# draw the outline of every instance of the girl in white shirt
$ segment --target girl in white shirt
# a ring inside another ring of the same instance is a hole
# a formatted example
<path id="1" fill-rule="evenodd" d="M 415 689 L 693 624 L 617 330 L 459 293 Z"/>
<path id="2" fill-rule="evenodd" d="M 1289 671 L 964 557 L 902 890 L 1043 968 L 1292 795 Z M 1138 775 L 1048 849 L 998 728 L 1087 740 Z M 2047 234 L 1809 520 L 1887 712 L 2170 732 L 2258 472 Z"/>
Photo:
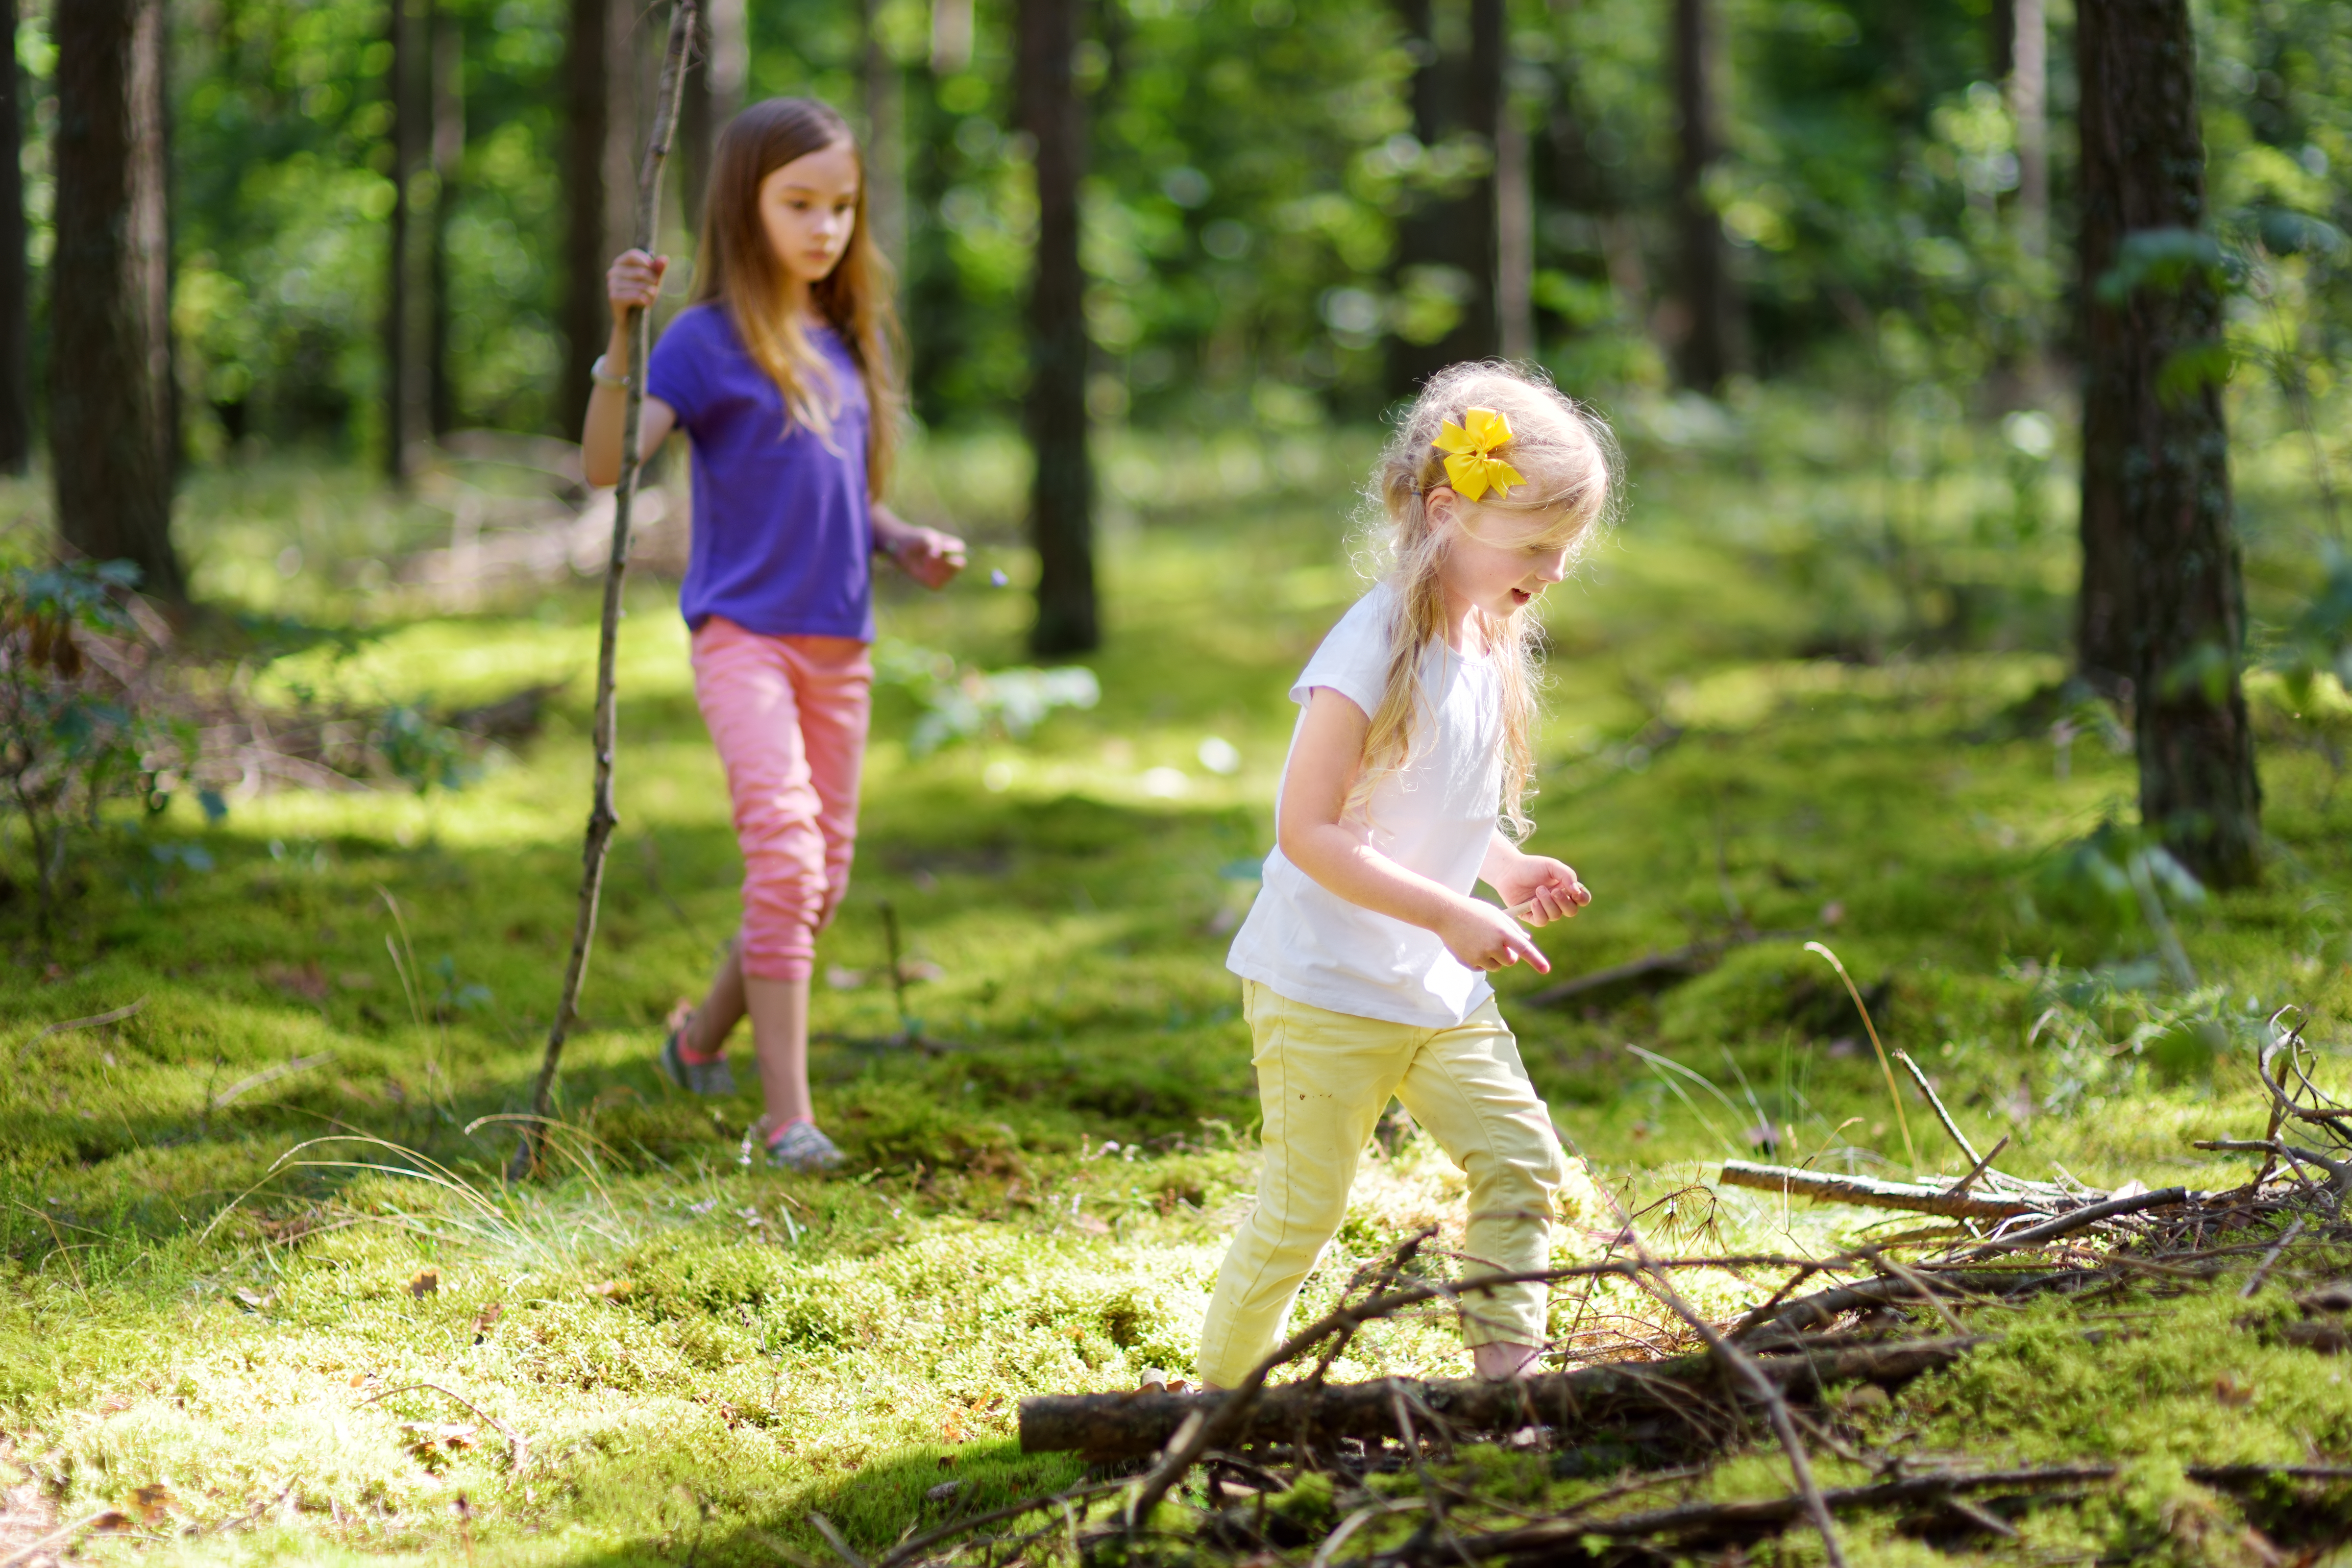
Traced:
<path id="1" fill-rule="evenodd" d="M 1222 1264 L 1196 1367 L 1204 1384 L 1232 1386 L 1272 1350 L 1301 1282 L 1341 1222 L 1360 1153 L 1393 1095 L 1469 1176 L 1468 1278 L 1546 1268 L 1556 1194 L 1572 1178 L 1568 1161 L 1496 1007 L 1486 973 L 1523 961 L 1543 973 L 1550 966 L 1512 912 L 1470 896 L 1482 879 L 1530 927 L 1571 917 L 1591 896 L 1568 864 L 1519 851 L 1533 773 L 1534 602 L 1564 574 L 1613 504 L 1615 452 L 1605 423 L 1538 378 L 1507 364 L 1456 365 L 1431 379 L 1383 455 L 1370 492 L 1387 520 L 1389 570 L 1320 645 L 1290 692 L 1302 707 L 1277 801 L 1277 844 L 1227 963 L 1243 980 L 1265 1121 L 1259 1200 Z M 1463 1335 L 1481 1375 L 1512 1377 L 1530 1370 L 1544 1343 L 1548 1289 L 1538 1281 L 1465 1296 Z"/>

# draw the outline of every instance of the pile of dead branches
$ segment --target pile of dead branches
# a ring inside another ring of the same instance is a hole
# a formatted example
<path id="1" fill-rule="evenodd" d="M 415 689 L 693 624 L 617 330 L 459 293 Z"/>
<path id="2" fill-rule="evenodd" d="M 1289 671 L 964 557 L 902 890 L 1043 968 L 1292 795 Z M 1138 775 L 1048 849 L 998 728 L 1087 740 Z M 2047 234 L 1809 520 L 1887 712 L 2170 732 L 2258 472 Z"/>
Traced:
<path id="1" fill-rule="evenodd" d="M 2305 1316 L 2281 1337 L 2323 1352 L 2352 1349 L 2352 1285 L 2325 1283 L 2326 1248 L 2352 1239 L 2341 1205 L 2352 1175 L 2352 1110 L 2320 1093 L 2299 1030 L 2280 1016 L 2259 1065 L 2273 1110 L 2264 1138 L 2199 1145 L 2265 1156 L 2252 1180 L 2213 1190 L 2097 1191 L 2002 1174 L 1937 1107 L 1969 1168 L 1936 1183 L 1882 1183 L 1734 1163 L 1727 1179 L 1797 1196 L 1916 1210 L 1953 1222 L 1941 1235 L 1857 1247 L 1832 1257 L 1659 1256 L 1631 1225 L 1600 1260 L 1525 1275 L 1466 1282 L 1434 1277 L 1418 1236 L 1359 1273 L 1337 1309 L 1287 1342 L 1236 1389 L 1189 1395 L 1160 1390 L 1028 1399 L 1020 1409 L 1024 1450 L 1080 1452 L 1095 1465 L 1085 1486 L 918 1531 L 870 1563 L 823 1520 L 812 1521 L 858 1568 L 971 1563 L 987 1568 L 1074 1552 L 1086 1562 L 1175 1559 L 1387 1567 L 1511 1560 L 1621 1564 L 1740 1555 L 1792 1529 L 1813 1535 L 1829 1563 L 1849 1561 L 1841 1533 L 1864 1517 L 1951 1548 L 1999 1546 L 2031 1511 L 2073 1505 L 2117 1481 L 2111 1456 L 2021 1467 L 1885 1447 L 1856 1412 L 1882 1408 L 1904 1384 L 2000 1342 L 2003 1310 L 2053 1296 L 2088 1303 L 2294 1282 Z M 1671 1354 L 1628 1336 L 1612 1349 L 1557 1346 L 1555 1360 L 1583 1363 L 1515 1383 L 1390 1379 L 1339 1385 L 1324 1375 L 1366 1324 L 1414 1313 L 1459 1310 L 1490 1285 L 1539 1277 L 1562 1292 L 1632 1286 L 1687 1332 Z M 2305 1464 L 2187 1466 L 2189 1479 L 2239 1500 L 2259 1561 L 2274 1537 L 2319 1543 L 2352 1537 L 2352 1466 L 2316 1454 Z M 1717 1321 L 1692 1308 L 1685 1286 L 1702 1270 L 1778 1282 L 1748 1309 Z M 1727 1497 L 1709 1480 L 1760 1444 L 1777 1450 L 1789 1482 L 1779 1495 Z M 1471 1445 L 1553 1483 L 1511 1492 Z M 2087 1342 L 2146 1331 L 2094 1319 L 2079 1331 Z M 1840 1485 L 1815 1479 L 1828 1455 Z"/>

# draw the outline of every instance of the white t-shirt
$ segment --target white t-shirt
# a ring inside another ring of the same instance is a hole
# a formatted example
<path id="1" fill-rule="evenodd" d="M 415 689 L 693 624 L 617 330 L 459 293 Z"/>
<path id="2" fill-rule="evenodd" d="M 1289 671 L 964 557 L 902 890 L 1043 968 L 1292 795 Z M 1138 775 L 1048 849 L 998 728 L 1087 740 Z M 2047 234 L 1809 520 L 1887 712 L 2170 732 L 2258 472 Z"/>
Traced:
<path id="1" fill-rule="evenodd" d="M 1361 1016 L 1434 1028 L 1457 1026 L 1492 993 L 1487 976 L 1454 959 L 1436 934 L 1349 901 L 1326 889 L 1287 860 L 1277 846 L 1265 862 L 1262 888 L 1228 954 L 1228 969 L 1293 1001 Z M 1471 893 L 1497 824 L 1502 768 L 1501 689 L 1492 659 L 1455 652 L 1440 640 L 1426 650 L 1420 671 L 1422 701 L 1406 766 L 1380 782 L 1368 802 L 1370 824 L 1349 822 L 1365 841 L 1399 865 L 1464 894 Z M 1317 687 L 1332 689 L 1371 715 L 1384 690 L 1396 595 L 1385 582 L 1362 597 L 1328 635 L 1290 689 L 1302 710 Z"/>

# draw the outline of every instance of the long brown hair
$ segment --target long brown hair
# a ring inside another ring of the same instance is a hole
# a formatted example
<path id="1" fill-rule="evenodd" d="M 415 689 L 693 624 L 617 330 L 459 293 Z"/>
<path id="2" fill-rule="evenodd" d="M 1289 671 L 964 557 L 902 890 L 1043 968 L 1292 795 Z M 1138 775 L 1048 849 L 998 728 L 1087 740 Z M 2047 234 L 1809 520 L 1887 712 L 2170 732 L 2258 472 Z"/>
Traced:
<path id="1" fill-rule="evenodd" d="M 1503 455 L 1527 482 L 1456 507 L 1458 527 L 1472 529 L 1481 510 L 1543 522 L 1538 539 L 1570 547 L 1574 560 L 1598 534 L 1617 505 L 1619 458 L 1610 429 L 1599 415 L 1559 392 L 1538 370 L 1501 361 L 1456 364 L 1433 375 L 1396 428 L 1366 490 L 1380 534 L 1372 542 L 1397 596 L 1382 696 L 1370 720 L 1360 773 L 1347 805 L 1363 811 L 1377 783 L 1406 765 L 1421 707 L 1419 671 L 1426 649 L 1444 635 L 1445 598 L 1440 574 L 1449 535 L 1433 523 L 1426 502 L 1428 492 L 1449 483 L 1436 440 L 1445 422 L 1462 423 L 1469 407 L 1489 408 L 1507 416 L 1514 435 Z M 1524 808 L 1535 774 L 1532 735 L 1541 626 L 1525 605 L 1498 619 L 1480 611 L 1476 618 L 1483 652 L 1494 658 L 1501 684 L 1505 777 L 1497 812 L 1519 838 L 1533 828 Z"/>
<path id="2" fill-rule="evenodd" d="M 733 118 L 719 136 L 700 226 L 694 301 L 724 304 L 751 358 L 775 381 L 784 399 L 789 419 L 829 441 L 839 402 L 829 365 L 808 342 L 798 319 L 785 310 L 785 279 L 760 217 L 759 191 L 768 174 L 799 158 L 840 142 L 858 152 L 851 128 L 836 110 L 814 100 L 779 98 L 751 104 Z M 869 495 L 878 500 L 886 490 L 907 404 L 899 375 L 902 336 L 893 300 L 894 268 L 871 238 L 863 156 L 858 153 L 860 174 L 850 244 L 830 275 L 810 287 L 811 303 L 842 338 L 861 374 L 870 410 L 866 458 Z"/>

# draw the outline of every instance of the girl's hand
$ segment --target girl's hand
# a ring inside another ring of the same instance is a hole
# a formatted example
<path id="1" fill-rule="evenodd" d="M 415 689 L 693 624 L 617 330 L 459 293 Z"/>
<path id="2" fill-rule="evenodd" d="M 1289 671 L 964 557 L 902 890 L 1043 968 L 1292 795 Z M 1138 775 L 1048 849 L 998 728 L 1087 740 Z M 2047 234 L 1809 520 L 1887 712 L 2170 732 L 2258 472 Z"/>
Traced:
<path id="1" fill-rule="evenodd" d="M 1521 855 L 1507 867 L 1495 867 L 1489 882 L 1526 923 L 1538 928 L 1554 921 L 1570 919 L 1591 901 L 1591 891 L 1582 884 L 1572 868 L 1554 858 Z"/>
<path id="2" fill-rule="evenodd" d="M 632 248 L 616 258 L 607 273 L 607 293 L 615 324 L 625 322 L 626 311 L 632 308 L 650 310 L 658 300 L 662 279 L 668 264 L 668 258 L 650 256 L 643 250 Z"/>
<path id="3" fill-rule="evenodd" d="M 1550 964 L 1530 938 L 1506 912 L 1484 902 L 1465 899 L 1434 929 L 1451 953 L 1467 967 L 1489 972 L 1510 966 L 1524 958 L 1540 973 L 1549 973 Z"/>
<path id="4" fill-rule="evenodd" d="M 908 576 L 929 589 L 938 590 L 952 580 L 966 565 L 965 542 L 958 537 L 932 529 L 908 524 L 893 517 L 886 520 L 877 508 L 875 523 L 877 543 Z"/>

